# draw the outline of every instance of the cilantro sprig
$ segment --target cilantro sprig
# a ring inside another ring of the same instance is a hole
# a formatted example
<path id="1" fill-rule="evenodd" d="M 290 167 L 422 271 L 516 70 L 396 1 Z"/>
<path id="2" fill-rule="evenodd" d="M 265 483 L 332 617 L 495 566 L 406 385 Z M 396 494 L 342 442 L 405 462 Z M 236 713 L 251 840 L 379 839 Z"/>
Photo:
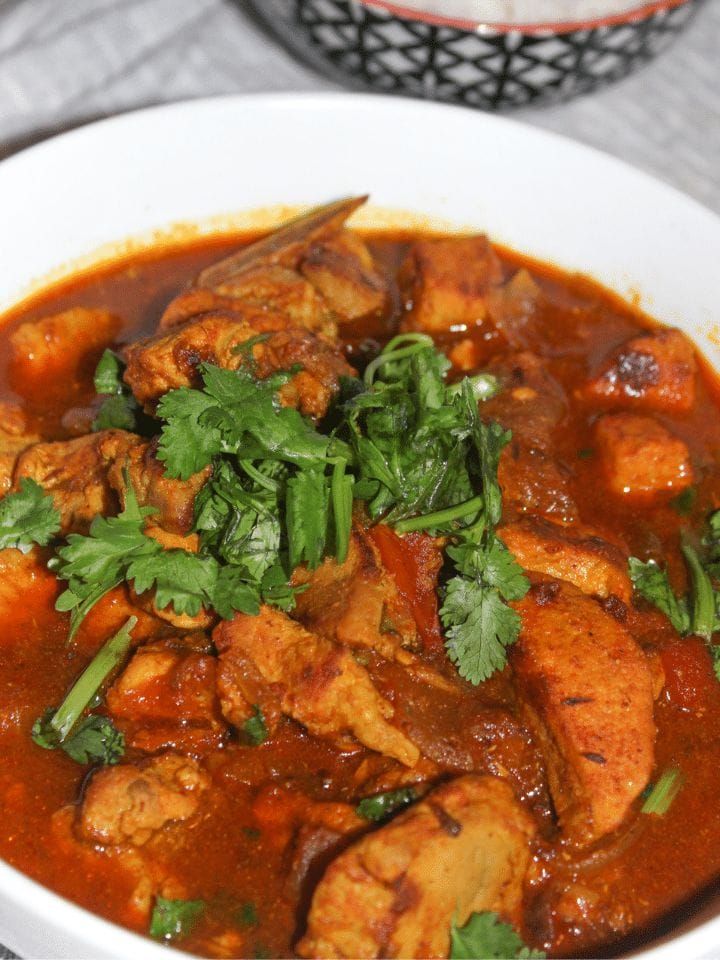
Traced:
<path id="1" fill-rule="evenodd" d="M 102 762 L 108 764 L 116 763 L 124 754 L 124 738 L 115 728 L 109 718 L 101 715 L 91 714 L 82 719 L 84 713 L 108 678 L 124 659 L 132 642 L 131 632 L 137 622 L 137 618 L 131 616 L 120 630 L 103 645 L 74 684 L 58 708 L 47 712 L 35 721 L 32 730 L 32 739 L 38 746 L 52 750 L 60 748 L 78 763 Z"/>
<path id="2" fill-rule="evenodd" d="M 715 676 L 720 680 L 720 648 L 712 642 L 714 633 L 720 630 L 720 525 L 720 509 L 709 516 L 706 531 L 699 550 L 687 541 L 682 543 L 681 549 L 688 573 L 689 589 L 684 595 L 676 595 L 671 586 L 667 571 L 663 569 L 653 560 L 643 562 L 635 557 L 630 557 L 628 571 L 636 592 L 666 615 L 677 632 L 684 636 L 692 634 L 701 637 L 706 643 L 713 660 Z"/>
<path id="3" fill-rule="evenodd" d="M 52 496 L 44 492 L 41 486 L 31 479 L 23 477 L 19 483 L 19 490 L 5 495 L 0 502 L 0 549 L 16 548 L 25 553 L 29 552 L 33 544 L 46 545 L 60 532 L 60 514 L 54 504 Z"/>
<path id="4" fill-rule="evenodd" d="M 56 601 L 56 609 L 71 612 L 70 640 L 74 636 L 87 613 L 105 594 L 124 581 L 133 583 L 138 594 L 156 588 L 156 605 L 162 609 L 171 605 L 177 614 L 195 616 L 204 607 L 216 610 L 222 618 L 231 618 L 236 611 L 252 614 L 259 612 L 257 593 L 229 567 L 224 567 L 212 556 L 196 554 L 179 549 L 164 549 L 159 542 L 145 533 L 145 519 L 154 512 L 152 508 L 140 507 L 128 475 L 126 476 L 125 508 L 117 517 L 98 517 L 93 521 L 88 535 L 71 534 L 50 563 L 58 577 L 67 581 L 69 585 Z"/>

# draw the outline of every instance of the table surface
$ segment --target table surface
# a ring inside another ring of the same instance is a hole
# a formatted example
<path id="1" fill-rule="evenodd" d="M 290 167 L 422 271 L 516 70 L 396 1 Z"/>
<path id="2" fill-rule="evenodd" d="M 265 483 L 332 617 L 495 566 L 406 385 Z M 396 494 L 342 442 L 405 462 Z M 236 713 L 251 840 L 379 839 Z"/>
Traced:
<path id="1" fill-rule="evenodd" d="M 192 97 L 239 92 L 337 89 L 336 85 L 297 62 L 254 23 L 245 0 L 62 0 L 0 0 L 0 158 L 66 128 L 137 107 Z M 513 115 L 545 129 L 557 131 L 614 154 L 676 186 L 720 213 L 720 1 L 709 0 L 670 49 L 632 76 L 601 91 L 557 106 L 519 111 Z M 13 956 L 0 946 L 0 957 Z"/>

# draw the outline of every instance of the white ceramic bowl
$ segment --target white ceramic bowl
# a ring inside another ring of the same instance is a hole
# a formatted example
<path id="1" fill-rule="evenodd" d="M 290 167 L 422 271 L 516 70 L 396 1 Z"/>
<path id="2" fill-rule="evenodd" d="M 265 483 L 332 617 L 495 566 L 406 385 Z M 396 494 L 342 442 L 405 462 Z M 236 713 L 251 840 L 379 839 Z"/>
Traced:
<path id="1" fill-rule="evenodd" d="M 566 140 L 508 120 L 420 102 L 353 95 L 222 97 L 133 113 L 89 126 L 37 146 L 0 164 L 0 308 L 12 305 L 45 280 L 133 246 L 118 242 L 131 236 L 147 243 L 157 229 L 180 223 L 198 223 L 203 231 L 251 223 L 268 225 L 281 214 L 276 205 L 313 204 L 352 193 L 370 192 L 375 206 L 355 222 L 373 225 L 432 224 L 488 231 L 494 239 L 568 269 L 586 272 L 624 296 L 634 296 L 655 318 L 688 331 L 708 357 L 720 368 L 720 219 L 680 193 L 610 158 Z M 99 919 L 45 890 L 0 862 L 0 940 L 26 957 L 160 958 L 168 950 Z M 698 918 L 641 955 L 648 960 L 720 957 L 720 918 L 711 904 L 701 922 Z M 266 208 L 250 218 L 243 211 Z"/>

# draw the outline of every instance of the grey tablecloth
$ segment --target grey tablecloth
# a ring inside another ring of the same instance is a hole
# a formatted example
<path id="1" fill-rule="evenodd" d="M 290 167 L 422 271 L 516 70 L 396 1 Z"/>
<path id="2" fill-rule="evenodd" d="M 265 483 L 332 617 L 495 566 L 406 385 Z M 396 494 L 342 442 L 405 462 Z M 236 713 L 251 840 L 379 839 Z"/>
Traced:
<path id="1" fill-rule="evenodd" d="M 255 25 L 243 0 L 0 0 L 0 157 L 67 127 L 138 106 L 196 96 L 243 91 L 333 89 L 334 85 L 293 60 Z M 670 182 L 720 212 L 720 0 L 709 0 L 682 37 L 664 55 L 629 79 L 598 93 L 555 107 L 519 114 L 530 123 L 566 134 L 611 152 Z M 13 956 L 0 947 L 0 957 Z"/>

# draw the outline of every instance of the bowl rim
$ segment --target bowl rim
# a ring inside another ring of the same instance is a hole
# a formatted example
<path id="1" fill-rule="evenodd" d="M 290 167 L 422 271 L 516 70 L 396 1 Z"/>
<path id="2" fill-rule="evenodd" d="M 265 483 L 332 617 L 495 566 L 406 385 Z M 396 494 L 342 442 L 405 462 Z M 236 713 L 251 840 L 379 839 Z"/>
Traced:
<path id="1" fill-rule="evenodd" d="M 90 147 L 100 128 L 111 141 L 143 127 L 172 127 L 180 116 L 212 114 L 213 124 L 233 110 L 265 113 L 265 122 L 277 121 L 278 113 L 297 114 L 306 111 L 306 121 L 311 123 L 322 110 L 333 116 L 352 111 L 355 120 L 366 119 L 370 112 L 386 112 L 395 123 L 399 112 L 407 125 L 419 120 L 432 121 L 434 116 L 465 118 L 468 129 L 480 128 L 490 141 L 494 132 L 516 149 L 518 138 L 528 137 L 546 152 L 550 149 L 560 158 L 566 154 L 575 161 L 585 160 L 590 167 L 601 164 L 604 172 L 621 177 L 642 194 L 662 192 L 663 205 L 671 208 L 681 226 L 686 217 L 696 224 L 707 224 L 714 236 L 720 236 L 720 221 L 717 214 L 673 187 L 616 158 L 564 136 L 533 127 L 519 120 L 475 113 L 457 107 L 400 98 L 330 92 L 322 93 L 227 95 L 146 108 L 90 123 L 28 148 L 0 163 L 0 196 L 10 183 L 19 184 L 14 174 L 21 168 L 32 172 L 59 154 L 80 153 Z M 168 949 L 80 907 L 12 868 L 6 861 L 0 860 L 0 926 L 8 906 L 19 912 L 39 892 L 48 911 L 33 913 L 36 924 L 44 918 L 70 936 L 74 930 L 85 932 L 104 948 L 94 956 L 160 956 L 159 951 Z M 707 946 L 710 929 L 720 945 L 720 915 L 689 928 L 682 927 L 642 950 L 643 960 L 666 960 L 683 955 L 701 956 L 697 951 Z M 681 233 L 675 244 L 692 241 Z M 528 240 L 528 254 L 533 255 L 532 241 Z M 276 197 L 287 188 L 278 185 Z M 473 212 L 470 220 L 457 223 L 475 222 Z M 307 190 L 304 180 L 300 184 L 303 191 Z"/>
<path id="2" fill-rule="evenodd" d="M 453 17 L 431 12 L 426 13 L 395 0 L 359 0 L 361 5 L 382 10 L 396 18 L 422 22 L 430 25 L 483 34 L 491 33 L 562 34 L 595 29 L 637 23 L 663 11 L 669 11 L 687 4 L 693 4 L 697 0 L 646 0 L 630 3 L 627 10 L 593 17 L 534 20 L 518 18 L 512 20 L 502 19 L 502 10 L 498 10 L 498 19 L 476 19 L 464 17 Z"/>

